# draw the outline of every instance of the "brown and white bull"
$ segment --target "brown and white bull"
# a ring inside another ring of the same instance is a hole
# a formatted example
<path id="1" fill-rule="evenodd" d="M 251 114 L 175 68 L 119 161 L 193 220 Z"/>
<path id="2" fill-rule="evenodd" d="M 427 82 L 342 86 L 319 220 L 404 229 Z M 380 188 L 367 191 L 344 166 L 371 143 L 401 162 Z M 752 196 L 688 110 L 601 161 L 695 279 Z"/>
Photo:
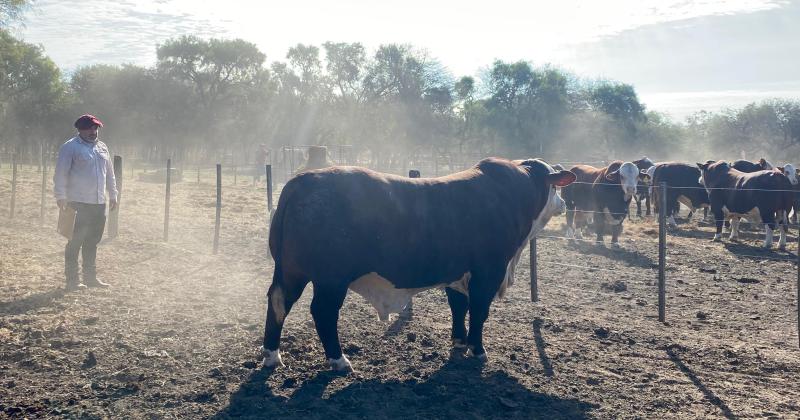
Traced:
<path id="1" fill-rule="evenodd" d="M 562 189 L 562 196 L 566 204 L 567 236 L 572 238 L 580 237 L 580 228 L 591 221 L 595 231 L 597 241 L 602 242 L 608 226 L 611 230 L 612 244 L 617 244 L 623 221 L 628 214 L 630 203 L 637 190 L 638 181 L 648 176 L 640 172 L 636 165 L 630 162 L 615 161 L 605 168 L 598 168 L 587 165 L 576 165 L 569 169 L 577 176 L 577 181 Z"/>
<path id="2" fill-rule="evenodd" d="M 738 227 L 742 217 L 752 221 L 759 220 L 765 225 L 765 235 L 764 248 L 771 248 L 773 241 L 773 230 L 780 227 L 779 248 L 785 249 L 788 226 L 788 215 L 792 206 L 794 195 L 791 182 L 782 172 L 775 170 L 765 170 L 747 173 L 734 169 L 725 161 L 697 163 L 701 171 L 700 181 L 708 191 L 712 212 L 715 218 L 716 226 L 714 241 L 720 241 L 724 220 L 730 220 L 731 230 L 729 239 L 733 241 L 738 240 Z"/>
<path id="3" fill-rule="evenodd" d="M 279 347 L 282 328 L 287 315 L 309 281 L 314 285 L 311 313 L 329 364 L 334 370 L 351 371 L 351 364 L 342 352 L 338 335 L 339 312 L 348 290 L 358 293 L 374 306 L 382 320 L 403 308 L 412 295 L 429 288 L 444 287 L 452 314 L 452 339 L 455 346 L 468 347 L 470 354 L 486 361 L 482 332 L 494 297 L 503 295 L 514 279 L 515 267 L 526 244 L 564 205 L 555 188 L 573 182 L 575 175 L 567 171 L 555 172 L 545 161 L 487 158 L 468 170 L 437 178 L 407 178 L 354 167 L 335 167 L 305 172 L 290 180 L 283 189 L 270 229 L 269 246 L 276 265 L 268 294 L 268 306 L 262 352 L 265 366 L 282 365 Z M 469 316 L 469 331 L 464 327 L 467 312 Z"/>

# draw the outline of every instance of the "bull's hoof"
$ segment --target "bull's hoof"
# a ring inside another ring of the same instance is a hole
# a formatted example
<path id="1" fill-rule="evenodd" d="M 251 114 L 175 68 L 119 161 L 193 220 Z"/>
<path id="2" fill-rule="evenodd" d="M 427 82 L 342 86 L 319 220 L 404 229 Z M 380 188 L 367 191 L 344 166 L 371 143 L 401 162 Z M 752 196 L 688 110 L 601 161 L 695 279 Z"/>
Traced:
<path id="1" fill-rule="evenodd" d="M 713 239 L 710 241 L 715 242 L 720 242 L 722 241 L 720 236 L 716 235 L 715 235 Z"/>
<path id="2" fill-rule="evenodd" d="M 772 244 L 770 243 L 766 243 L 761 247 L 764 249 L 770 249 L 772 248 Z"/>
<path id="3" fill-rule="evenodd" d="M 784 244 L 782 245 L 780 245 L 779 248 L 780 251 L 785 251 L 786 249 L 786 245 Z"/>
<path id="4" fill-rule="evenodd" d="M 328 362 L 332 370 L 335 371 L 345 373 L 350 373 L 354 371 L 351 364 L 344 354 L 342 354 L 341 358 L 337 359 L 328 359 Z"/>
<path id="5" fill-rule="evenodd" d="M 266 349 L 262 346 L 260 349 L 263 357 L 263 367 L 284 367 L 281 356 L 279 348 L 273 351 Z"/>
<path id="6" fill-rule="evenodd" d="M 610 245 L 613 249 L 617 249 L 621 248 L 620 244 L 618 242 L 614 241 L 612 241 Z"/>
<path id="7" fill-rule="evenodd" d="M 467 347 L 466 341 L 461 339 L 455 338 L 452 341 L 452 347 L 456 349 L 463 349 Z"/>
<path id="8" fill-rule="evenodd" d="M 479 362 L 484 363 L 488 361 L 488 356 L 487 352 L 483 351 L 482 353 L 478 354 L 476 354 L 474 348 L 470 346 L 467 351 L 467 356 L 470 357 L 475 357 Z"/>

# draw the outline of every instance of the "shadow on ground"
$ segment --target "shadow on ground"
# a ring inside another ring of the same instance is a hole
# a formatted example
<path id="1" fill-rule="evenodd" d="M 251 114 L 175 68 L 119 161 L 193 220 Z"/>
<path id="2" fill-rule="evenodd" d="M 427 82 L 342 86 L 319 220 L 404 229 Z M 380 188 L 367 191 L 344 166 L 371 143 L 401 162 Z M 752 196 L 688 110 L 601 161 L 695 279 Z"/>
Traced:
<path id="1" fill-rule="evenodd" d="M 375 379 L 355 382 L 324 397 L 326 388 L 338 375 L 325 371 L 298 385 L 296 390 L 288 397 L 276 396 L 266 383 L 270 370 L 255 371 L 231 397 L 230 404 L 217 414 L 215 418 L 252 417 L 301 416 L 305 418 L 448 418 L 464 418 L 465 413 L 470 413 L 473 418 L 564 418 L 578 419 L 590 417 L 590 412 L 599 406 L 574 399 L 567 399 L 530 391 L 516 379 L 501 371 L 483 372 L 482 367 L 473 359 L 464 359 L 455 355 L 430 377 L 404 381 Z"/>
<path id="2" fill-rule="evenodd" d="M 65 294 L 64 289 L 59 288 L 53 290 L 35 293 L 18 300 L 4 302 L 0 302 L 0 315 L 19 315 L 34 311 L 44 307 L 52 305 L 56 300 L 62 298 Z"/>

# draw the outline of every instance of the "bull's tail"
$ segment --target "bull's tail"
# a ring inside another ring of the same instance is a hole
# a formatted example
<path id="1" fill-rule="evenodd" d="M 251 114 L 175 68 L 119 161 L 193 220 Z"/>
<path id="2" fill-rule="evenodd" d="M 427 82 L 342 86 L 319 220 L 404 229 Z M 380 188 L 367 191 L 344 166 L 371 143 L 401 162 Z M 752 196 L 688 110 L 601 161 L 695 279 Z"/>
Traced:
<path id="1" fill-rule="evenodd" d="M 281 257 L 284 229 L 284 221 L 287 208 L 295 190 L 298 180 L 298 176 L 288 181 L 281 192 L 276 209 L 272 216 L 269 233 L 269 249 L 275 263 L 276 269 L 281 265 Z"/>

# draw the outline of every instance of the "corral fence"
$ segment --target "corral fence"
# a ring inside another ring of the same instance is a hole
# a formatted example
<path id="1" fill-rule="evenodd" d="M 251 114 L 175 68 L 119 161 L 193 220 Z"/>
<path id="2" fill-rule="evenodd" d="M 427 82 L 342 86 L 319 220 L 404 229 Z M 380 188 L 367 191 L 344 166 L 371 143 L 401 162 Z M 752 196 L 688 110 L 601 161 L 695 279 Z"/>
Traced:
<path id="1" fill-rule="evenodd" d="M 658 320 L 666 323 L 666 293 L 668 244 L 667 240 L 667 211 L 660 211 L 657 218 L 658 228 L 658 262 L 656 271 L 650 270 L 657 286 L 653 292 L 658 298 Z M 165 183 L 163 241 L 169 241 L 171 186 L 173 182 L 188 181 L 184 170 L 173 168 L 172 160 L 168 159 L 161 170 L 140 167 L 139 181 Z M 539 302 L 542 292 L 539 286 L 539 267 L 543 262 L 539 260 L 539 241 L 596 242 L 591 240 L 573 238 L 543 232 L 530 240 L 530 298 L 532 302 Z M 258 167 L 258 175 L 253 174 L 253 187 L 260 187 L 259 178 L 263 175 L 265 180 L 263 190 L 267 213 L 267 220 L 271 219 L 275 201 L 280 194 L 281 188 L 274 178 L 275 166 L 270 163 Z M 43 223 L 45 216 L 45 202 L 50 194 L 47 190 L 48 180 L 52 175 L 54 156 L 44 154 L 39 163 L 28 161 L 28 171 L 35 170 L 41 174 L 41 187 L 39 221 Z M 216 189 L 215 222 L 211 251 L 216 254 L 220 247 L 220 236 L 223 193 L 222 175 L 225 168 L 219 163 L 212 167 Z M 109 212 L 108 237 L 113 238 L 119 234 L 119 209 L 125 203 L 121 199 L 124 195 L 125 175 L 122 156 L 114 156 L 114 168 L 121 202 L 115 210 Z M 16 200 L 17 185 L 20 162 L 13 154 L 1 164 L 10 166 L 9 218 L 13 219 L 18 210 Z M 794 262 L 797 269 L 796 297 L 798 306 L 797 325 L 798 337 L 800 346 L 800 264 L 800 236 L 799 232 L 797 254 L 791 258 L 777 258 L 754 255 L 738 255 L 758 260 Z M 404 169 L 409 177 L 436 176 L 420 168 L 435 169 L 435 156 L 433 161 L 423 159 L 409 160 Z M 543 261 L 547 264 L 573 269 L 582 269 L 591 272 L 605 269 L 601 267 L 593 267 L 556 261 Z M 685 187 L 672 187 L 662 184 L 653 186 L 653 195 L 658 195 L 663 210 L 668 189 Z M 334 163 L 353 164 L 359 161 L 348 161 L 349 150 L 344 146 L 332 154 L 337 157 Z M 277 172 L 285 174 L 287 180 L 292 172 L 294 162 L 282 160 Z M 438 167 L 449 172 L 458 171 L 461 166 L 454 164 Z M 196 166 L 196 183 L 201 183 L 201 173 L 208 171 Z M 234 185 L 238 182 L 238 171 L 236 166 L 227 170 L 234 176 Z M 284 148 L 289 155 L 302 149 L 295 147 Z M 134 165 L 130 165 L 130 177 L 134 175 Z M 579 162 L 562 162 L 565 167 Z M 602 165 L 604 161 L 584 163 Z M 410 164 L 420 165 L 407 170 Z M 595 213 L 591 211 L 579 210 L 584 212 Z M 432 164 L 425 167 L 425 162 Z"/>

